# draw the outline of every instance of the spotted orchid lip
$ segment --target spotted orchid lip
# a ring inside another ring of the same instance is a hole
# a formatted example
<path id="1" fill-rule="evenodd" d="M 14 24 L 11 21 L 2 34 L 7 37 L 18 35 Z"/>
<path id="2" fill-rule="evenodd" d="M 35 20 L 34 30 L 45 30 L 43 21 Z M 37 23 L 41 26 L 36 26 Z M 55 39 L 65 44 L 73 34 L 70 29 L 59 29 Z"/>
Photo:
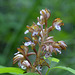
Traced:
<path id="1" fill-rule="evenodd" d="M 18 57 L 23 57 L 23 55 L 21 54 L 17 54 L 15 57 L 15 58 Z"/>

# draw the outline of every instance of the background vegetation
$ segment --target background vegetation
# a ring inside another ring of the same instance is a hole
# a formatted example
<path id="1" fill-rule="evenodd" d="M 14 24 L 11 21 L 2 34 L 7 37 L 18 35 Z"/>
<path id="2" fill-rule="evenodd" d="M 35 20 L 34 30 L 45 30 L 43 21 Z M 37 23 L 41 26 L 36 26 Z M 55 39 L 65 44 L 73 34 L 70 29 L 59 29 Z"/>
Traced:
<path id="1" fill-rule="evenodd" d="M 60 56 L 59 53 L 56 57 L 55 53 L 53 56 L 59 59 L 60 59 L 60 61 L 58 65 L 61 65 L 73 68 L 74 70 L 75 68 L 75 22 L 74 24 L 75 20 L 75 0 L 0 0 L 0 65 L 9 67 L 12 66 L 16 66 L 17 68 L 17 64 L 15 65 L 12 64 L 15 51 L 16 53 L 17 51 L 17 49 L 15 49 L 24 43 L 21 42 L 25 42 L 24 38 L 25 34 L 24 36 L 24 32 L 26 29 L 26 25 L 30 25 L 34 22 L 33 21 L 37 23 L 37 20 L 36 20 L 39 15 L 40 15 L 39 12 L 42 9 L 46 9 L 44 8 L 50 9 L 51 13 L 51 16 L 49 20 L 48 21 L 48 26 L 50 26 L 51 25 L 53 20 L 56 18 L 61 18 L 63 20 L 64 24 L 63 28 L 62 26 L 62 31 L 58 32 L 60 31 L 54 30 L 53 33 L 52 31 L 50 35 L 54 36 L 54 40 L 64 40 L 68 46 L 66 51 L 62 51 L 62 53 Z M 56 70 L 52 70 L 49 74 L 50 75 L 73 75 L 73 74 L 63 70 L 55 69 Z M 44 75 L 45 68 L 44 70 L 43 68 L 43 75 Z M 33 59 L 31 56 L 30 59 Z M 3 74 L 1 75 L 5 75 L 7 74 Z M 28 35 L 27 35 L 28 37 L 30 36 Z"/>

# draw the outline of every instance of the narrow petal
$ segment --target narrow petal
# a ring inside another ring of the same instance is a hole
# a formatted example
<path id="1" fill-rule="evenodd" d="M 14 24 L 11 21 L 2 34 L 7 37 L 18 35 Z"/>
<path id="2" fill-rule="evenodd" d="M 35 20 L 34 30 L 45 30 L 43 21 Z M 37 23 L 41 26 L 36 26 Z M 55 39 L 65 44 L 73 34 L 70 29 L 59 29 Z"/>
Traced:
<path id="1" fill-rule="evenodd" d="M 24 45 L 19 46 L 21 47 L 24 52 L 22 53 L 25 53 L 26 56 L 28 52 L 28 47 Z"/>
<path id="2" fill-rule="evenodd" d="M 17 48 L 18 51 L 24 55 L 24 51 L 20 48 Z"/>
<path id="3" fill-rule="evenodd" d="M 46 40 L 54 39 L 53 38 L 53 36 L 49 36 L 51 37 L 47 37 Z"/>
<path id="4" fill-rule="evenodd" d="M 25 37 L 23 38 L 27 41 L 29 41 L 31 40 L 27 37 Z"/>
<path id="5" fill-rule="evenodd" d="M 23 58 L 25 57 L 21 54 L 17 54 L 13 59 L 13 63 L 14 65 L 17 61 L 25 59 Z"/>
<path id="6" fill-rule="evenodd" d="M 67 47 L 66 43 L 63 41 L 58 41 L 59 43 L 66 47 Z"/>
<path id="7" fill-rule="evenodd" d="M 61 48 L 66 50 L 67 45 L 66 44 L 64 41 L 58 41 L 59 45 Z"/>
<path id="8" fill-rule="evenodd" d="M 59 52 L 60 55 L 61 53 L 61 51 L 57 48 L 54 49 L 58 52 Z"/>

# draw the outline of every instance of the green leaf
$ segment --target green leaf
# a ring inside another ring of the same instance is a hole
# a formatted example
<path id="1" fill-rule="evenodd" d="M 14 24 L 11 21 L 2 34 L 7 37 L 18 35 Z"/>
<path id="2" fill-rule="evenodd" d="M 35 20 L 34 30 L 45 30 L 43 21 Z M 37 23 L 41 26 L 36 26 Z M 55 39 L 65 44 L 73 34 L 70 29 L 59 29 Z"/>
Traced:
<path id="1" fill-rule="evenodd" d="M 18 74 L 23 74 L 25 71 L 19 68 L 9 67 L 2 67 L 4 68 L 0 68 L 0 75 L 1 73 L 5 73 Z"/>
<path id="2" fill-rule="evenodd" d="M 47 59 L 51 62 L 51 61 L 56 62 L 58 63 L 60 60 L 56 58 L 52 57 L 48 57 Z M 46 59 L 45 56 L 44 59 Z"/>
<path id="3" fill-rule="evenodd" d="M 47 59 L 51 62 L 52 61 L 52 57 L 48 57 Z"/>
<path id="4" fill-rule="evenodd" d="M 56 58 L 53 57 L 52 60 L 53 61 L 58 63 L 60 60 Z"/>
<path id="5" fill-rule="evenodd" d="M 45 55 L 44 58 L 45 59 L 46 59 Z"/>
<path id="6" fill-rule="evenodd" d="M 55 68 L 66 70 L 74 74 L 75 74 L 75 70 L 71 68 L 63 66 L 56 66 L 58 67 L 54 67 L 50 69 L 48 69 L 48 72 L 53 69 L 57 69 Z"/>
<path id="7" fill-rule="evenodd" d="M 0 65 L 0 68 L 3 68 L 5 66 Z"/>
<path id="8" fill-rule="evenodd" d="M 18 74 L 18 75 L 40 75 L 36 73 L 31 73 L 30 71 L 29 73 L 24 73 L 25 71 L 19 68 L 14 68 L 14 67 L 3 67 L 2 65 L 0 69 L 0 74 L 2 74 L 2 73 L 10 73 L 10 74 L 14 74 L 17 75 Z M 24 73 L 24 74 L 23 74 Z"/>
<path id="9" fill-rule="evenodd" d="M 51 70 L 49 69 L 55 66 L 60 60 L 56 58 L 52 57 L 49 57 L 47 58 L 49 61 L 50 68 L 48 68 L 47 73 L 46 71 L 46 75 L 48 75 L 48 72 Z"/>
<path id="10" fill-rule="evenodd" d="M 56 68 L 66 70 L 74 74 L 75 74 L 75 70 L 71 68 L 62 66 L 56 66 L 58 67 L 53 67 L 49 69 L 48 70 L 46 73 L 46 75 L 47 75 L 49 71 Z M 48 58 L 51 62 L 51 58 L 53 62 L 57 62 L 57 64 L 60 60 L 56 58 L 52 58 L 54 57 L 50 58 L 52 57 Z"/>
<path id="11" fill-rule="evenodd" d="M 40 75 L 36 73 L 33 73 L 29 72 L 29 73 L 22 74 L 25 75 Z"/>
<path id="12" fill-rule="evenodd" d="M 49 61 L 49 65 L 52 67 L 54 67 L 60 60 L 56 58 L 52 57 L 50 57 L 46 59 L 50 60 Z"/>

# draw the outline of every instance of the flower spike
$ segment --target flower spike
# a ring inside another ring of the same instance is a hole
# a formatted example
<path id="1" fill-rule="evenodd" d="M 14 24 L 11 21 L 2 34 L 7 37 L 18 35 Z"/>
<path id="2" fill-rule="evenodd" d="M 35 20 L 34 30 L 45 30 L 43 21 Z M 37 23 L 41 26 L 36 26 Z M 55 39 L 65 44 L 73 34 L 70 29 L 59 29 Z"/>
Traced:
<path id="1" fill-rule="evenodd" d="M 22 69 L 27 71 L 25 72 L 36 72 L 41 75 L 42 75 L 41 71 L 43 67 L 44 66 L 48 66 L 46 67 L 50 68 L 50 66 L 46 60 L 44 58 L 45 56 L 47 60 L 47 58 L 52 56 L 52 53 L 55 53 L 57 56 L 57 51 L 60 55 L 62 53 L 62 49 L 66 50 L 67 45 L 66 44 L 64 41 L 54 41 L 54 36 L 49 36 L 49 32 L 54 31 L 52 30 L 56 29 L 60 31 L 61 31 L 61 26 L 65 25 L 64 24 L 60 18 L 57 18 L 53 21 L 52 26 L 51 25 L 48 29 L 47 24 L 47 20 L 50 18 L 51 14 L 50 10 L 46 9 L 42 9 L 41 11 L 40 9 L 40 17 L 37 17 L 37 24 L 33 22 L 34 23 L 30 26 L 27 25 L 27 27 L 26 25 L 27 29 L 24 33 L 25 35 L 24 39 L 25 39 L 24 45 L 21 45 L 20 48 L 17 48 L 18 52 L 13 55 L 15 55 L 13 59 L 13 64 L 17 63 L 18 61 L 18 66 Z M 35 57 L 35 62 L 31 63 L 31 61 L 28 57 L 32 55 L 36 56 Z M 31 33 L 30 37 L 29 38 L 25 36 L 27 35 L 25 34 L 29 34 L 27 33 Z M 31 47 L 31 50 L 34 50 L 32 51 L 30 51 L 30 50 Z"/>

